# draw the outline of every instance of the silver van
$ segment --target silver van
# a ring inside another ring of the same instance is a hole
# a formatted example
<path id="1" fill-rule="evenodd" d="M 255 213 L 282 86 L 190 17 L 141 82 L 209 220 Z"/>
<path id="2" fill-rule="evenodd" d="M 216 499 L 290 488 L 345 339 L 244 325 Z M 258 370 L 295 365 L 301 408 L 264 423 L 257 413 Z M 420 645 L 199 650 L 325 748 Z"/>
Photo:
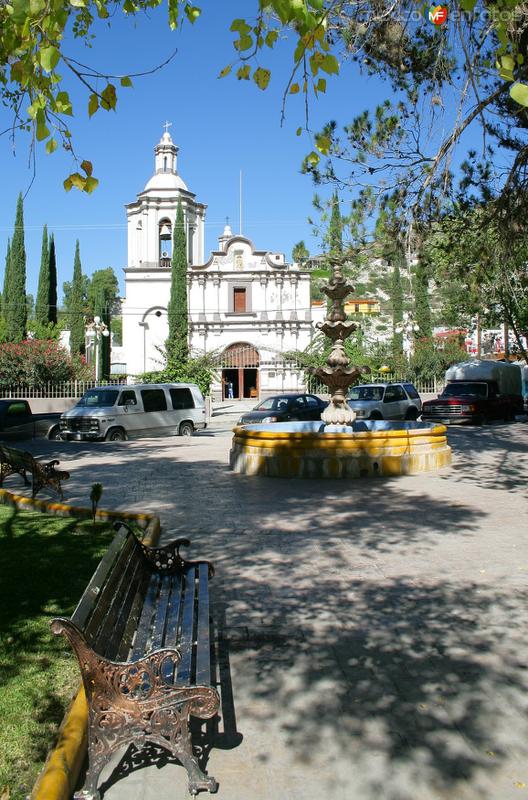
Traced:
<path id="1" fill-rule="evenodd" d="M 206 414 L 204 398 L 197 384 L 185 383 L 161 384 L 112 385 L 93 388 L 87 391 L 73 408 L 60 416 L 60 436 L 66 440 L 97 440 L 120 441 L 144 436 L 191 435 L 196 429 L 206 429 Z"/>

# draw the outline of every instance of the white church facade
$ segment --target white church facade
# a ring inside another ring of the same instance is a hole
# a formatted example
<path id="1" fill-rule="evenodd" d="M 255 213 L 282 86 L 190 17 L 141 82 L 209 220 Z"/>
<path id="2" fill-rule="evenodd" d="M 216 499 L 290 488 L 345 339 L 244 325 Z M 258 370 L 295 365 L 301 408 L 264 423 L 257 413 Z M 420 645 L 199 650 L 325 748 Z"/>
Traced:
<path id="1" fill-rule="evenodd" d="M 123 345 L 128 375 L 132 378 L 146 371 L 160 370 L 163 366 L 163 347 L 168 335 L 167 309 L 171 285 L 172 234 L 178 201 L 182 203 L 187 241 L 188 268 L 187 272 L 190 355 L 214 354 L 218 364 L 217 378 L 212 388 L 215 398 L 225 396 L 225 386 L 232 384 L 234 398 L 260 397 L 274 392 L 293 391 L 303 388 L 302 374 L 284 362 L 283 353 L 307 348 L 314 333 L 310 305 L 310 274 L 297 265 L 287 263 L 283 254 L 255 248 L 249 239 L 239 234 L 233 235 L 228 224 L 219 238 L 219 246 L 206 259 L 204 253 L 204 232 L 206 208 L 186 186 L 177 171 L 178 149 L 166 131 L 155 148 L 155 172 L 135 201 L 126 206 L 128 222 L 128 263 L 125 269 L 125 298 L 123 304 Z"/>

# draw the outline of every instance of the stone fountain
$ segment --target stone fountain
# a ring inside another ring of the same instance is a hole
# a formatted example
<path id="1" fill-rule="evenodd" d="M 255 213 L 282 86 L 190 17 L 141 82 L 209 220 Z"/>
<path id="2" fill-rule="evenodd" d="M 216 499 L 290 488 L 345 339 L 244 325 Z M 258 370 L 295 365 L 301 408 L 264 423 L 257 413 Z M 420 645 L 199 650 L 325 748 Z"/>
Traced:
<path id="1" fill-rule="evenodd" d="M 311 369 L 311 373 L 329 388 L 331 396 L 320 422 L 292 422 L 242 425 L 235 428 L 229 464 L 236 473 L 277 477 L 328 478 L 347 478 L 411 474 L 439 469 L 451 463 L 451 449 L 447 444 L 446 427 L 440 424 L 409 421 L 357 421 L 346 399 L 347 390 L 363 374 L 370 372 L 369 368 L 351 365 L 344 346 L 346 339 L 357 329 L 357 325 L 346 317 L 344 302 L 354 287 L 343 277 L 341 259 L 333 257 L 331 261 L 332 274 L 323 291 L 331 301 L 327 319 L 317 327 L 333 342 L 326 366 Z"/>

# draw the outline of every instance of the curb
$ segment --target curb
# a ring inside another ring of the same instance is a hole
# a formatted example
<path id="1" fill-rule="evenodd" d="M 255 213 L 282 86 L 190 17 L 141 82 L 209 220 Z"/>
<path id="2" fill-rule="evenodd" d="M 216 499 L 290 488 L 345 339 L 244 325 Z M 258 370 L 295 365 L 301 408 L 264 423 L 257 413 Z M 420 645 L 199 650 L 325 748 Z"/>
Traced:
<path id="1" fill-rule="evenodd" d="M 30 796 L 30 800 L 70 800 L 83 764 L 87 749 L 88 708 L 83 686 L 81 685 L 62 722 L 54 749 L 50 752 L 42 771 L 37 779 Z M 8 505 L 21 510 L 36 511 L 81 519 L 92 518 L 92 512 L 89 508 L 70 506 L 66 504 L 43 501 L 13 494 L 0 488 L 0 504 Z M 142 541 L 149 546 L 154 546 L 158 541 L 161 531 L 159 516 L 151 514 L 98 510 L 95 517 L 99 520 L 115 520 L 122 519 L 137 522 L 144 530 Z"/>

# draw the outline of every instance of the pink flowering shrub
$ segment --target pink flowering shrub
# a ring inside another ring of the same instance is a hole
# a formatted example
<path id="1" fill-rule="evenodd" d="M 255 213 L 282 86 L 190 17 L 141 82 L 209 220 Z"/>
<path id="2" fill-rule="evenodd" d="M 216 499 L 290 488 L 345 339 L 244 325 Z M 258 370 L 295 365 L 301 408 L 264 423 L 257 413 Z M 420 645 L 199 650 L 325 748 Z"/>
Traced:
<path id="1" fill-rule="evenodd" d="M 91 372 L 79 357 L 72 357 L 68 351 L 55 340 L 26 340 L 19 343 L 0 343 L 0 386 L 13 386 L 17 385 L 36 386 L 48 383 L 57 383 L 77 379 L 91 379 Z"/>

